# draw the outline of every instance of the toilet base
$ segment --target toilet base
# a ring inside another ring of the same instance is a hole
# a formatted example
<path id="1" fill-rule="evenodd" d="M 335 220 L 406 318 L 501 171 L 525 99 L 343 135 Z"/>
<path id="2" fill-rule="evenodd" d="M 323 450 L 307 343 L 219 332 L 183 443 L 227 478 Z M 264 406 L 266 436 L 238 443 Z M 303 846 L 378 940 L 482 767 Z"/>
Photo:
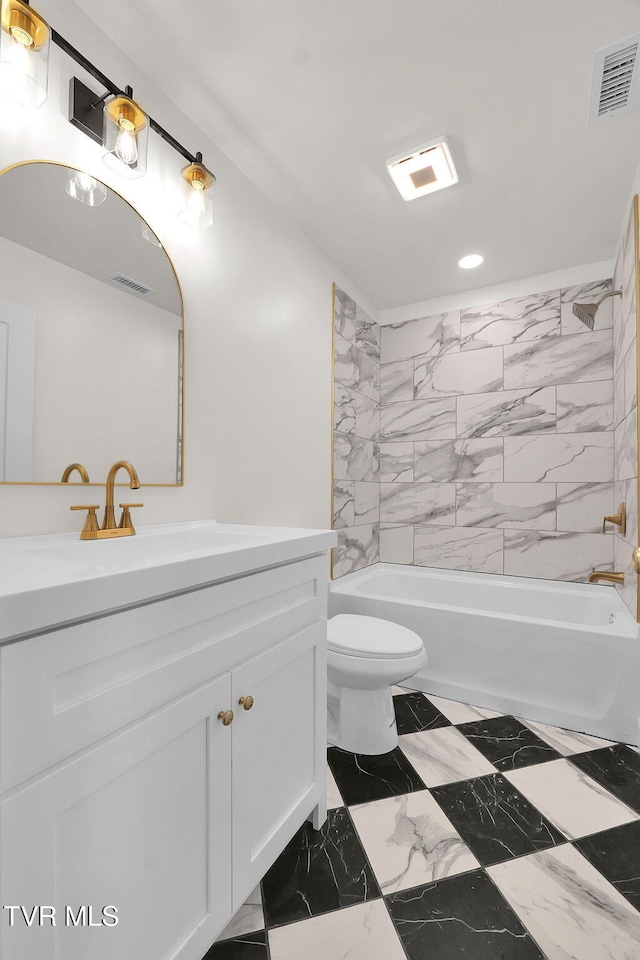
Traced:
<path id="1" fill-rule="evenodd" d="M 390 687 L 378 689 L 356 689 L 345 687 L 339 688 L 329 682 L 328 715 L 328 740 L 330 744 L 349 752 L 367 755 L 377 755 L 390 752 L 398 746 L 398 737 L 393 700 Z"/>

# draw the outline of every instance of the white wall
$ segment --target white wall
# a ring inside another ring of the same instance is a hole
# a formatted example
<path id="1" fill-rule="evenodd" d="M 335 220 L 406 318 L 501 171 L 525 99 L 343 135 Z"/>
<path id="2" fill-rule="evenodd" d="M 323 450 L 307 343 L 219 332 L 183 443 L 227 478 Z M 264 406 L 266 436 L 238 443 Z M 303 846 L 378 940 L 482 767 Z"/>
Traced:
<path id="1" fill-rule="evenodd" d="M 143 489 L 144 508 L 139 523 L 162 522 L 210 517 L 230 521 L 330 527 L 331 425 L 331 282 L 335 281 L 375 316 L 372 306 L 314 245 L 288 224 L 242 174 L 104 37 L 71 0 L 40 0 L 38 8 L 54 27 L 116 82 L 133 85 L 134 93 L 152 115 L 192 151 L 200 150 L 218 178 L 214 227 L 203 233 L 191 230 L 176 217 L 174 201 L 182 159 L 154 134 L 150 136 L 149 171 L 144 179 L 130 183 L 116 178 L 100 160 L 100 148 L 67 122 L 68 79 L 82 73 L 56 46 L 52 46 L 49 100 L 35 113 L 5 101 L 0 112 L 0 168 L 29 159 L 46 159 L 77 165 L 110 184 L 136 206 L 161 239 L 172 258 L 184 291 L 186 335 L 186 456 L 184 489 Z M 4 486 L 0 488 L 0 536 L 78 530 L 78 517 L 67 510 L 78 499 L 78 488 Z M 94 81 L 84 78 L 99 94 L 103 92 Z"/>
<path id="2" fill-rule="evenodd" d="M 182 319 L 160 308 L 0 236 L 0 286 L 2 298 L 32 310 L 35 321 L 35 374 L 33 407 L 32 474 L 19 479 L 41 482 L 59 480 L 65 465 L 81 460 L 94 482 L 101 482 L 116 459 L 132 460 L 143 483 L 175 483 L 177 457 L 179 332 Z"/>

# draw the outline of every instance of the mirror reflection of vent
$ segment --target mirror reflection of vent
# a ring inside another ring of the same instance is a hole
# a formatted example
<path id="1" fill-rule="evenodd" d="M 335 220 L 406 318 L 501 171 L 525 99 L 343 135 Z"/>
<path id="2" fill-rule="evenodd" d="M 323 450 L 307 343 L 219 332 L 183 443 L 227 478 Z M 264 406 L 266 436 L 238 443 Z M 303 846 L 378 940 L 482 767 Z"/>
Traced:
<path id="1" fill-rule="evenodd" d="M 593 126 L 608 120 L 625 115 L 638 109 L 637 95 L 638 73 L 638 50 L 640 42 L 640 34 L 636 34 L 595 52 L 594 61 L 589 116 L 589 125 Z"/>
<path id="2" fill-rule="evenodd" d="M 132 293 L 145 297 L 147 297 L 157 292 L 155 290 L 121 273 L 115 273 L 105 279 L 105 282 L 125 289 Z"/>

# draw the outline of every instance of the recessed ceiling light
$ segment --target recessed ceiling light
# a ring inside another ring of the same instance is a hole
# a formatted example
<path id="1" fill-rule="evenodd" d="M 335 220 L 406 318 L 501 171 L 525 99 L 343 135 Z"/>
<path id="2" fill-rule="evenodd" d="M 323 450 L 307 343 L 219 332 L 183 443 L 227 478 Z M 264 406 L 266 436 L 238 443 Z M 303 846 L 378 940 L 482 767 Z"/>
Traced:
<path id="1" fill-rule="evenodd" d="M 484 259 L 480 254 L 472 254 L 463 257 L 458 262 L 459 267 L 466 269 L 476 268 L 482 264 Z"/>
<path id="2" fill-rule="evenodd" d="M 443 139 L 422 145 L 409 152 L 398 155 L 386 161 L 388 171 L 404 200 L 412 200 L 452 185 L 458 182 L 458 178 L 448 145 Z"/>

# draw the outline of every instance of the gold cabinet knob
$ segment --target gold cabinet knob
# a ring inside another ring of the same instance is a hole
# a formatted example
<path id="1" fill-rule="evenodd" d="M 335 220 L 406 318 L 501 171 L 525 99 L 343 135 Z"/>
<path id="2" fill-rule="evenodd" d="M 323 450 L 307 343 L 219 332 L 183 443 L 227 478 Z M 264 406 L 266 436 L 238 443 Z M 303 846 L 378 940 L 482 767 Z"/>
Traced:
<path id="1" fill-rule="evenodd" d="M 640 547 L 634 550 L 632 556 L 632 561 L 634 569 L 637 574 L 640 574 Z"/>
<path id="2" fill-rule="evenodd" d="M 224 726 L 229 726 L 232 722 L 234 718 L 234 714 L 232 710 L 228 710 L 224 711 L 219 711 L 217 718 L 221 721 Z"/>
<path id="3" fill-rule="evenodd" d="M 244 697 L 239 697 L 238 704 L 246 711 L 250 710 L 254 704 L 254 698 L 251 696 Z"/>

